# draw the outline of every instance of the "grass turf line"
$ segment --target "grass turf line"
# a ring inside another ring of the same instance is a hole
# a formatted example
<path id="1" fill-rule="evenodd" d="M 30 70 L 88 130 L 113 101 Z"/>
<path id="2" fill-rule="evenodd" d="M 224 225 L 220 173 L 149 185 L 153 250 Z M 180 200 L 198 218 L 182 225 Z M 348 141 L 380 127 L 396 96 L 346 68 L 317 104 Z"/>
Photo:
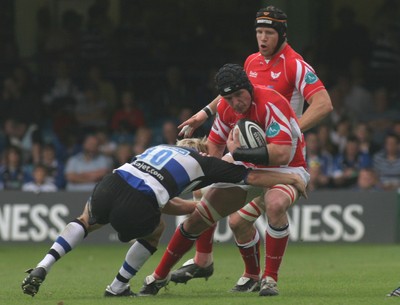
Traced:
<path id="1" fill-rule="evenodd" d="M 167 290 L 162 289 L 157 296 L 142 298 L 104 298 L 103 293 L 107 284 L 111 283 L 122 263 L 129 245 L 118 244 L 112 245 L 87 245 L 83 244 L 56 263 L 47 277 L 38 294 L 33 298 L 23 294 L 20 285 L 25 275 L 24 271 L 37 263 L 48 250 L 49 245 L 45 244 L 32 245 L 4 246 L 0 247 L 0 304 L 9 305 L 32 304 L 51 305 L 133 304 L 172 304 L 176 305 L 239 304 L 267 304 L 342 305 L 365 305 L 398 304 L 400 298 L 388 298 L 384 296 L 400 284 L 400 245 L 330 244 L 289 244 L 280 272 L 279 284 L 280 296 L 271 298 L 259 297 L 257 293 L 237 294 L 229 292 L 243 271 L 243 265 L 236 247 L 229 245 L 216 244 L 214 248 L 215 273 L 207 282 L 203 279 L 191 280 L 187 285 L 170 283 Z M 152 272 L 165 249 L 163 244 L 131 281 L 131 289 L 136 292 L 141 288 L 144 277 Z M 176 267 L 192 256 L 192 251 L 180 261 Z"/>

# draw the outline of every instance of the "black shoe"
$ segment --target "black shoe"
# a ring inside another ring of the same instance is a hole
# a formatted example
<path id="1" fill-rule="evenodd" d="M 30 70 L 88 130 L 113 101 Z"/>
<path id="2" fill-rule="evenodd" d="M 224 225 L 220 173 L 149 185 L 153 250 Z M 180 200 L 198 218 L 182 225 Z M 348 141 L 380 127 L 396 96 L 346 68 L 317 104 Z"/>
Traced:
<path id="1" fill-rule="evenodd" d="M 23 281 L 21 285 L 21 287 L 24 293 L 32 296 L 33 297 L 38 293 L 40 286 L 45 279 L 45 278 L 47 274 L 46 270 L 42 267 L 35 267 L 37 268 L 27 270 L 26 273 L 30 273 L 29 274 Z"/>
<path id="2" fill-rule="evenodd" d="M 272 278 L 267 276 L 266 278 L 262 279 L 261 284 L 260 290 L 259 292 L 259 296 L 275 296 L 279 295 L 279 292 L 276 281 Z"/>
<path id="3" fill-rule="evenodd" d="M 231 292 L 255 292 L 260 290 L 260 284 L 258 280 L 254 280 L 253 278 L 243 277 L 241 277 L 236 284 L 231 290 Z"/>
<path id="4" fill-rule="evenodd" d="M 160 280 L 156 280 L 153 275 L 148 275 L 145 279 L 144 283 L 138 295 L 141 296 L 149 296 L 156 295 L 160 289 L 167 286 L 170 280 L 170 275 L 167 276 L 167 278 Z"/>
<path id="5" fill-rule="evenodd" d="M 190 280 L 196 278 L 204 278 L 207 280 L 213 273 L 214 272 L 213 263 L 210 265 L 206 267 L 201 267 L 196 264 L 195 264 L 193 259 L 191 259 L 186 262 L 180 268 L 176 270 L 171 273 L 171 281 L 177 283 L 186 283 Z"/>
<path id="6" fill-rule="evenodd" d="M 400 297 L 400 287 L 397 288 L 393 291 L 391 293 L 387 294 L 387 296 L 394 297 Z"/>
<path id="7" fill-rule="evenodd" d="M 104 297 L 133 297 L 138 296 L 133 292 L 131 291 L 129 286 L 123 291 L 121 293 L 117 293 L 113 292 L 110 286 L 111 285 L 108 285 L 104 293 Z"/>

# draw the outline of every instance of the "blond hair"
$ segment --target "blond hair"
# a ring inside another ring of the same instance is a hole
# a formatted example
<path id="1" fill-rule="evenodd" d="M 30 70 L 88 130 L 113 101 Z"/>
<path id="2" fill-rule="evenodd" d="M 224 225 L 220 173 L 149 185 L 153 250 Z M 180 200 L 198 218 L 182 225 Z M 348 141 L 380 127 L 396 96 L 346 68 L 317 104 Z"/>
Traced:
<path id="1" fill-rule="evenodd" d="M 208 153 L 207 142 L 207 137 L 205 136 L 202 138 L 186 138 L 181 140 L 177 140 L 176 145 L 182 147 L 186 147 L 195 149 L 199 152 L 206 153 Z"/>

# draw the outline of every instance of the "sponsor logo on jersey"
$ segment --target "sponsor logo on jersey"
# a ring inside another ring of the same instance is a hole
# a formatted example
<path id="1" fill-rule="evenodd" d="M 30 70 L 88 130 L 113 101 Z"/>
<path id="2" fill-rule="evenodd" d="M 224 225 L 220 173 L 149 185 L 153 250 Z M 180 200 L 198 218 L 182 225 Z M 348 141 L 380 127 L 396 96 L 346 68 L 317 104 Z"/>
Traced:
<path id="1" fill-rule="evenodd" d="M 253 78 L 257 78 L 258 74 L 257 72 L 251 71 L 250 72 L 248 76 Z"/>
<path id="2" fill-rule="evenodd" d="M 272 71 L 271 72 L 271 77 L 274 79 L 280 78 L 279 77 L 281 74 L 281 72 L 276 73 Z"/>
<path id="3" fill-rule="evenodd" d="M 306 84 L 315 84 L 313 83 L 317 82 L 318 78 L 313 72 L 309 71 L 308 71 L 305 76 L 305 80 Z"/>
<path id="4" fill-rule="evenodd" d="M 278 123 L 276 122 L 274 122 L 268 126 L 266 133 L 267 137 L 274 137 L 279 134 L 280 130 L 280 127 Z"/>

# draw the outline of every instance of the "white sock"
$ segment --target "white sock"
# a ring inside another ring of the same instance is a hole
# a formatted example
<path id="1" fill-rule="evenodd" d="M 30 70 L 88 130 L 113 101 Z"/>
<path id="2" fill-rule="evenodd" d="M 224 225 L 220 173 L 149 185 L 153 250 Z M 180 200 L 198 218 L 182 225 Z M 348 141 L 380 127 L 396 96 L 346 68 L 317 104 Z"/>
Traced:
<path id="1" fill-rule="evenodd" d="M 118 274 L 114 279 L 110 286 L 113 292 L 120 293 L 126 289 L 129 281 L 140 269 L 149 258 L 156 250 L 156 249 L 143 240 L 137 240 L 130 248 L 127 253 L 123 264 L 120 269 Z"/>
<path id="2" fill-rule="evenodd" d="M 72 221 L 66 226 L 62 232 L 58 237 L 46 255 L 43 260 L 38 263 L 37 267 L 41 267 L 45 268 L 48 274 L 53 264 L 58 260 L 77 246 L 85 237 L 87 233 L 82 223 L 76 221 Z"/>

